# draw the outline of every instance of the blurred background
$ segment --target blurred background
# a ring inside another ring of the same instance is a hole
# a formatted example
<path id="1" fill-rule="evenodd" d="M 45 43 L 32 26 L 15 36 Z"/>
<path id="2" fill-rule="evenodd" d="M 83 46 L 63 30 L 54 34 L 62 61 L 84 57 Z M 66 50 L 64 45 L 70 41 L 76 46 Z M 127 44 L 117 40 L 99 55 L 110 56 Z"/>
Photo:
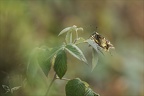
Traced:
<path id="1" fill-rule="evenodd" d="M 115 50 L 112 51 L 112 55 L 108 55 L 100 57 L 96 68 L 91 73 L 91 69 L 81 62 L 71 56 L 68 55 L 68 70 L 64 77 L 72 79 L 78 77 L 85 81 L 89 83 L 91 88 L 102 96 L 144 96 L 144 0 L 0 0 L 0 96 L 44 96 L 47 87 L 53 76 L 53 71 L 51 71 L 48 77 L 47 81 L 44 76 L 39 73 L 36 75 L 35 79 L 31 79 L 30 84 L 26 83 L 26 77 L 27 79 L 26 71 L 28 63 L 29 56 L 32 50 L 36 47 L 46 46 L 50 47 L 54 47 L 62 44 L 64 40 L 65 35 L 60 36 L 58 37 L 59 32 L 66 27 L 75 25 L 84 28 L 84 32 L 80 32 L 79 36 L 83 37 L 86 39 L 95 31 L 98 26 L 97 31 L 109 40 L 115 46 Z M 49 96 L 65 96 L 65 87 L 66 81 L 56 80 L 51 89 Z M 91 62 L 91 51 L 87 44 L 81 44 L 79 47 L 82 49 L 87 59 Z M 9 86 L 11 88 L 22 85 L 22 87 L 11 94 L 6 92 L 2 86 L 3 85 Z"/>

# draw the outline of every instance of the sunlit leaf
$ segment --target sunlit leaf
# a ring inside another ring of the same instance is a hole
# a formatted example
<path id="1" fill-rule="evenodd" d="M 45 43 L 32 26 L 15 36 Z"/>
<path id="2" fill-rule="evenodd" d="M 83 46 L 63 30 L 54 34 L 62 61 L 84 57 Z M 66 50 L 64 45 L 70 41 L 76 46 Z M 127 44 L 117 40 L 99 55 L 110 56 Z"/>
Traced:
<path id="1" fill-rule="evenodd" d="M 59 34 L 58 36 L 67 32 L 71 31 L 72 29 L 72 27 L 68 27 L 64 29 L 63 29 Z"/>
<path id="2" fill-rule="evenodd" d="M 60 79 L 64 76 L 67 70 L 67 59 L 66 54 L 64 50 L 60 50 L 56 55 L 55 61 L 54 64 L 54 69 L 56 73 Z"/>
<path id="3" fill-rule="evenodd" d="M 65 37 L 66 43 L 72 43 L 72 32 L 67 32 L 66 39 Z"/>
<path id="4" fill-rule="evenodd" d="M 68 27 L 64 29 L 60 32 L 58 36 L 67 32 L 69 32 L 73 30 L 77 31 L 76 30 L 77 26 L 73 25 L 72 27 Z"/>
<path id="5" fill-rule="evenodd" d="M 84 86 L 89 87 L 89 84 L 87 82 L 83 81 L 82 82 L 86 85 Z"/>
<path id="6" fill-rule="evenodd" d="M 82 51 L 74 44 L 70 44 L 66 46 L 65 49 L 72 55 L 78 59 L 84 61 L 86 64 L 87 62 L 87 61 Z"/>
<path id="7" fill-rule="evenodd" d="M 98 55 L 96 50 L 94 48 L 92 51 L 92 72 L 93 70 L 96 66 L 98 62 Z"/>

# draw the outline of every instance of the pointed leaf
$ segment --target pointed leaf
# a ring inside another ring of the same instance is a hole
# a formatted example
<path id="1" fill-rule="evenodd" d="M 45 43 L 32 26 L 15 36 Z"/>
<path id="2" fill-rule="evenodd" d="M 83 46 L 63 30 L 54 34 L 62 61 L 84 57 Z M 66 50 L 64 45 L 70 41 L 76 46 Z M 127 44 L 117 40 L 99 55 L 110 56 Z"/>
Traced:
<path id="1" fill-rule="evenodd" d="M 28 63 L 27 69 L 27 73 L 28 77 L 33 78 L 36 76 L 38 69 L 38 62 L 37 57 L 39 48 L 38 47 L 36 48 L 31 52 Z"/>
<path id="2" fill-rule="evenodd" d="M 37 59 L 38 63 L 40 66 L 45 75 L 47 76 L 51 68 L 52 63 L 51 62 L 52 58 L 53 58 L 57 51 L 58 50 L 62 49 L 61 48 L 61 46 L 59 47 L 53 48 L 51 51 L 50 48 L 44 47 L 46 48 L 38 48 L 37 52 L 36 56 L 37 54 Z"/>
<path id="3" fill-rule="evenodd" d="M 60 79 L 64 76 L 67 70 L 67 59 L 66 54 L 64 50 L 60 50 L 56 55 L 55 61 L 54 64 L 54 69 L 56 73 Z"/>
<path id="4" fill-rule="evenodd" d="M 64 29 L 59 33 L 59 35 L 58 36 L 67 32 L 71 31 L 72 27 L 68 27 Z"/>
<path id="5" fill-rule="evenodd" d="M 60 32 L 58 36 L 67 32 L 70 32 L 74 30 L 75 32 L 77 28 L 77 26 L 73 25 L 72 27 L 68 27 L 64 29 Z"/>
<path id="6" fill-rule="evenodd" d="M 32 52 L 30 56 L 27 68 L 27 74 L 30 78 L 34 78 L 37 74 L 38 69 L 41 67 L 43 71 L 46 75 L 46 77 L 51 67 L 51 60 L 58 51 L 62 49 L 62 46 L 54 48 L 50 51 L 47 50 L 46 55 L 45 52 L 41 52 L 43 50 L 44 51 L 44 49 L 39 48 L 35 48 Z M 39 54 L 40 53 L 42 54 Z"/>
<path id="7" fill-rule="evenodd" d="M 86 63 L 87 63 L 87 61 L 82 51 L 74 44 L 70 44 L 66 46 L 65 49 L 72 55 L 78 59 Z"/>
<path id="8" fill-rule="evenodd" d="M 98 49 L 99 45 L 93 40 L 89 39 L 85 40 L 87 41 L 89 45 L 91 45 L 94 49 L 98 51 Z"/>
<path id="9" fill-rule="evenodd" d="M 38 62 L 41 68 L 45 74 L 47 76 L 51 68 L 51 58 L 47 59 L 49 56 L 50 50 L 46 49 L 48 50 L 44 49 L 40 49 L 38 53 L 38 58 L 37 56 Z"/>
<path id="10" fill-rule="evenodd" d="M 92 53 L 92 72 L 93 70 L 96 66 L 98 62 L 98 55 L 97 51 L 93 48 Z"/>
<path id="11" fill-rule="evenodd" d="M 66 39 L 65 37 L 66 43 L 72 43 L 72 32 L 67 32 Z"/>
<path id="12" fill-rule="evenodd" d="M 52 49 L 49 53 L 49 57 L 48 55 L 47 59 L 53 58 L 59 51 L 63 49 L 63 44 L 62 46 L 56 47 Z"/>

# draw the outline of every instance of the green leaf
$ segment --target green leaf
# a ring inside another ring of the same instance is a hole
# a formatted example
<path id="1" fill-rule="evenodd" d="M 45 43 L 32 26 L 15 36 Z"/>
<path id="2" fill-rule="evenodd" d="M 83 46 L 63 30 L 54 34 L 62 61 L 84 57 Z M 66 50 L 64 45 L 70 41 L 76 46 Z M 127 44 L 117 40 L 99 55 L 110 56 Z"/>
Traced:
<path id="1" fill-rule="evenodd" d="M 35 48 L 31 53 L 29 59 L 27 69 L 27 73 L 28 77 L 33 78 L 36 76 L 38 69 L 38 64 L 37 57 L 39 48 Z"/>
<path id="2" fill-rule="evenodd" d="M 50 51 L 51 50 L 46 49 L 43 49 L 41 48 L 38 53 L 38 58 L 37 56 L 38 62 L 41 68 L 45 74 L 47 76 L 51 68 L 51 58 L 47 59 L 48 56 L 49 58 L 50 53 L 49 55 Z"/>
<path id="3" fill-rule="evenodd" d="M 65 87 L 66 92 L 66 96 L 84 96 L 85 92 L 85 84 L 78 78 L 71 80 L 66 84 L 66 89 Z"/>
<path id="4" fill-rule="evenodd" d="M 72 32 L 67 32 L 66 38 L 65 39 L 67 44 L 70 43 L 72 43 Z"/>
<path id="5" fill-rule="evenodd" d="M 67 59 L 66 54 L 64 50 L 60 50 L 56 55 L 55 61 L 54 64 L 54 69 L 56 73 L 60 79 L 64 76 L 67 70 Z"/>
<path id="6" fill-rule="evenodd" d="M 52 49 L 49 53 L 49 57 L 48 55 L 47 59 L 53 58 L 59 51 L 63 49 L 63 44 L 62 46 L 56 47 Z"/>
<path id="7" fill-rule="evenodd" d="M 76 31 L 77 26 L 73 25 L 72 27 L 68 27 L 64 29 L 60 32 L 58 36 L 67 32 L 69 32 L 75 30 Z"/>
<path id="8" fill-rule="evenodd" d="M 66 96 L 99 96 L 99 95 L 95 93 L 92 89 L 87 86 L 89 86 L 88 83 L 85 82 L 80 80 L 79 78 L 74 78 L 76 79 L 73 79 L 67 82 L 66 87 L 65 85 Z"/>
<path id="9" fill-rule="evenodd" d="M 72 55 L 78 59 L 86 63 L 87 63 L 87 61 L 82 51 L 74 44 L 70 44 L 66 46 L 65 49 Z"/>
<path id="10" fill-rule="evenodd" d="M 52 50 L 48 50 L 45 48 L 46 49 L 42 48 L 38 48 L 38 47 L 36 48 L 31 52 L 27 68 L 27 74 L 30 78 L 34 78 L 37 74 L 38 69 L 41 68 L 47 77 L 47 75 L 50 70 L 52 61 L 51 63 L 51 61 L 57 52 L 62 49 L 62 46 L 54 48 Z"/>
<path id="11" fill-rule="evenodd" d="M 98 51 L 98 49 L 99 45 L 93 40 L 89 39 L 85 40 L 87 41 L 89 45 L 93 47 L 94 49 Z"/>
<path id="12" fill-rule="evenodd" d="M 79 28 L 75 29 L 78 31 L 83 31 L 83 28 L 81 27 Z"/>
<path id="13" fill-rule="evenodd" d="M 62 46 L 54 48 L 51 50 L 50 50 L 47 48 L 39 48 L 38 52 L 38 56 L 37 57 L 38 63 L 46 76 L 47 76 L 51 68 L 52 63 L 52 59 L 53 59 L 55 54 L 60 50 L 62 49 Z"/>
<path id="14" fill-rule="evenodd" d="M 98 54 L 96 50 L 95 51 L 93 47 L 92 52 L 92 72 L 93 70 L 96 66 L 98 62 Z"/>
<path id="15" fill-rule="evenodd" d="M 58 36 L 67 32 L 71 31 L 72 27 L 68 27 L 64 29 L 59 33 L 59 35 Z"/>
<path id="16" fill-rule="evenodd" d="M 84 96 L 100 96 L 100 95 L 96 93 L 90 88 L 86 88 L 86 92 L 85 92 Z"/>
<path id="17" fill-rule="evenodd" d="M 92 88 L 87 88 L 85 93 L 84 96 L 94 96 L 94 92 L 90 89 Z"/>

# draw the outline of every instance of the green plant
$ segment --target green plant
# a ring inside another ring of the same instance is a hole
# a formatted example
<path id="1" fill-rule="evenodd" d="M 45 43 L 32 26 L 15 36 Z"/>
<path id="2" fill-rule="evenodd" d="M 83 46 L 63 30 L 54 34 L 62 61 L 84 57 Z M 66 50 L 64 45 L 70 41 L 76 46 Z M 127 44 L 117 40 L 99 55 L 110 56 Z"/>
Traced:
<path id="1" fill-rule="evenodd" d="M 92 70 L 94 69 L 97 63 L 98 59 L 97 53 L 99 52 L 99 48 L 100 48 L 97 43 L 94 42 L 94 40 L 90 39 L 85 40 L 84 38 L 78 36 L 78 32 L 83 31 L 83 28 L 76 28 L 78 27 L 74 25 L 74 26 L 63 29 L 59 34 L 60 35 L 66 33 L 65 41 L 61 46 L 54 48 L 50 48 L 44 47 L 40 48 L 36 48 L 33 52 L 29 62 L 28 68 L 29 76 L 33 77 L 36 72 L 37 71 L 31 71 L 32 66 L 34 70 L 38 70 L 35 68 L 39 68 L 35 66 L 41 66 L 40 67 L 46 76 L 47 76 L 49 72 L 52 67 L 53 66 L 55 73 L 54 77 L 49 86 L 45 95 L 46 96 L 48 96 L 49 91 L 51 86 L 56 79 L 65 80 L 67 81 L 67 83 L 65 87 L 66 95 L 67 96 L 100 96 L 96 93 L 90 88 L 89 87 L 88 83 L 87 83 L 83 81 L 79 78 L 70 79 L 64 78 L 63 77 L 67 71 L 67 57 L 66 52 L 70 53 L 71 55 L 88 65 L 88 63 L 83 53 L 79 47 L 77 45 L 81 43 L 87 43 L 92 46 L 93 50 L 92 55 Z M 73 39 L 73 36 L 74 32 L 76 34 L 75 37 L 77 38 Z M 38 65 L 31 65 L 31 63 L 34 63 Z M 35 54 L 36 53 L 38 54 Z"/>

